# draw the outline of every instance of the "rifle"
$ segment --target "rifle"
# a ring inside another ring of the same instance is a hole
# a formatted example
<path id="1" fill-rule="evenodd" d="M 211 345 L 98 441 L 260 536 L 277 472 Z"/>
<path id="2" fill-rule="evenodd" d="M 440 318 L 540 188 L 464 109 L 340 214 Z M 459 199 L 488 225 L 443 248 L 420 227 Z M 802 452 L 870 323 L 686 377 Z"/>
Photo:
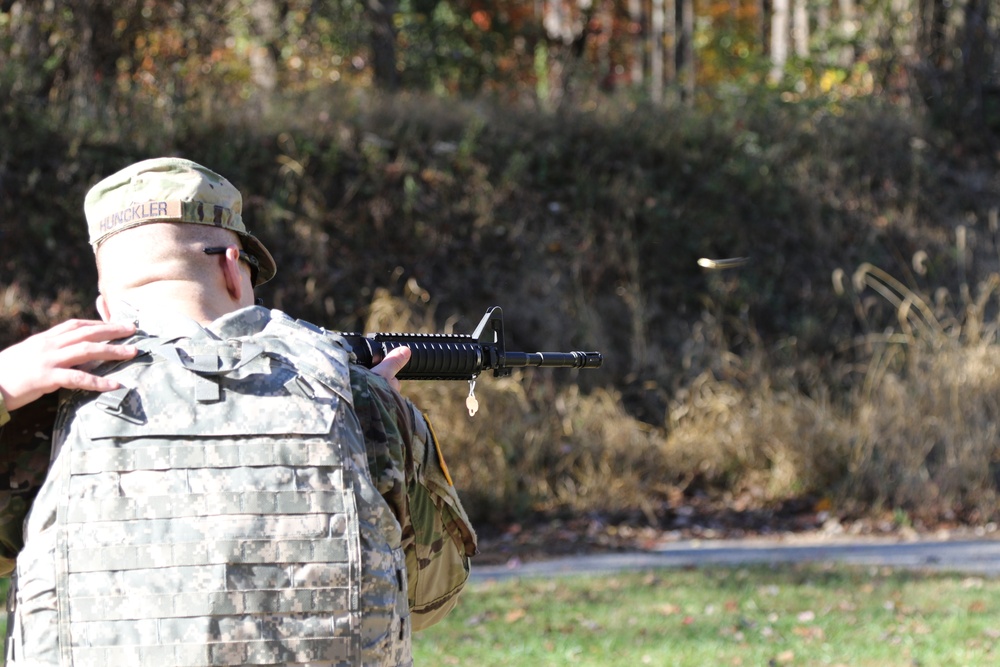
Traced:
<path id="1" fill-rule="evenodd" d="M 400 380 L 466 380 L 470 382 L 470 393 L 466 403 L 471 415 L 475 414 L 478 404 L 474 396 L 475 379 L 485 370 L 492 370 L 495 377 L 509 376 L 515 367 L 600 368 L 604 356 L 599 352 L 522 352 L 508 351 L 505 346 L 501 307 L 490 307 L 472 334 L 375 333 L 367 335 L 352 333 L 340 334 L 350 345 L 359 363 L 368 369 L 380 363 L 391 350 L 401 346 L 407 346 L 411 352 L 411 359 L 396 376 Z"/>

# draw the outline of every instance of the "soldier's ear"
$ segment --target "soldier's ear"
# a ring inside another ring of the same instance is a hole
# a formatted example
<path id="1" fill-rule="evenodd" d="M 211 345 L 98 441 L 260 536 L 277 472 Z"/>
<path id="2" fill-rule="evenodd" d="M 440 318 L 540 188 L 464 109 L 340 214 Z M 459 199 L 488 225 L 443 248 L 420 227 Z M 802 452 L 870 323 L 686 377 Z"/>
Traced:
<path id="1" fill-rule="evenodd" d="M 247 280 L 240 262 L 239 249 L 236 245 L 228 245 L 224 256 L 220 258 L 226 286 L 228 292 L 233 301 L 237 302 L 241 302 L 245 289 L 244 280 Z"/>
<path id="2" fill-rule="evenodd" d="M 96 299 L 96 307 L 101 319 L 105 322 L 110 322 L 111 318 L 110 308 L 109 307 L 106 299 L 103 294 L 99 294 Z"/>

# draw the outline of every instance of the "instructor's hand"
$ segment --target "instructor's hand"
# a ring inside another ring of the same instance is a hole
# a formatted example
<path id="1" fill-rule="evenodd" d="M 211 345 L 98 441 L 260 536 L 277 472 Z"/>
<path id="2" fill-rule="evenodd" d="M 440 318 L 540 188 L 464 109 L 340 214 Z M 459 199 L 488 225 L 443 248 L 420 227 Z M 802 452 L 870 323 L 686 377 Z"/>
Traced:
<path id="1" fill-rule="evenodd" d="M 128 337 L 136 331 L 132 324 L 126 324 L 74 319 L 32 336 L 0 352 L 0 392 L 8 410 L 14 410 L 60 388 L 105 391 L 116 389 L 120 385 L 113 380 L 93 375 L 75 367 L 89 362 L 130 359 L 136 355 L 138 349 L 131 345 L 109 344 L 108 341 Z"/>

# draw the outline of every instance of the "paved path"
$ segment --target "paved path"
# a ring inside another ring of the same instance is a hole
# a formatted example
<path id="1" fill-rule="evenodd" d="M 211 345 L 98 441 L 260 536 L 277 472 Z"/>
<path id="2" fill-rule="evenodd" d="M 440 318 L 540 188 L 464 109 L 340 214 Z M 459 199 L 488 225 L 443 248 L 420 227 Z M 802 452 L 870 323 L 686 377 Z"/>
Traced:
<path id="1" fill-rule="evenodd" d="M 956 540 L 920 539 L 909 541 L 868 539 L 852 540 L 845 538 L 815 539 L 808 540 L 734 540 L 669 542 L 648 551 L 625 553 L 586 555 L 519 564 L 473 567 L 472 581 L 484 581 L 520 577 L 553 576 L 577 574 L 596 574 L 628 570 L 716 565 L 733 565 L 761 563 L 826 562 L 864 565 L 874 565 L 955 571 L 1000 577 L 1000 539 L 962 539 Z"/>

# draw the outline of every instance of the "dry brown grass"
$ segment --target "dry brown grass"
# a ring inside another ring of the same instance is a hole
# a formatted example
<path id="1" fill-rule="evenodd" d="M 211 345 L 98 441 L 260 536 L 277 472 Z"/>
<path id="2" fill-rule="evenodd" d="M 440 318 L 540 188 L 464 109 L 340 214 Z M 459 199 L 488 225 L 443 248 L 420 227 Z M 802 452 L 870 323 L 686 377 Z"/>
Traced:
<path id="1" fill-rule="evenodd" d="M 849 442 L 844 416 L 824 397 L 812 398 L 800 393 L 770 389 L 767 377 L 759 377 L 760 384 L 752 389 L 744 389 L 706 375 L 698 378 L 675 408 L 667 448 L 673 459 L 672 468 L 679 470 L 697 470 L 713 479 L 728 480 L 732 488 L 749 490 L 765 502 L 809 492 L 822 491 L 838 477 Z"/>
<path id="2" fill-rule="evenodd" d="M 935 304 L 872 266 L 862 266 L 855 274 L 855 287 L 874 287 L 896 311 L 899 327 L 887 335 L 869 335 L 864 341 L 872 350 L 864 382 L 855 390 L 852 406 L 853 443 L 850 452 L 846 491 L 855 498 L 879 505 L 947 516 L 961 515 L 976 522 L 994 517 L 1000 469 L 1000 442 L 997 419 L 1000 415 L 1000 347 L 996 338 L 998 321 L 994 301 L 1000 277 L 992 273 L 974 292 L 965 284 L 950 309 L 946 292 L 938 291 Z"/>
<path id="3" fill-rule="evenodd" d="M 1000 461 L 1000 346 L 996 346 L 997 321 L 988 321 L 989 303 L 1000 281 L 995 275 L 951 310 L 931 303 L 875 267 L 864 265 L 855 273 L 856 304 L 873 289 L 894 312 L 899 326 L 859 337 L 865 371 L 847 397 L 836 402 L 825 385 L 788 382 L 788 370 L 771 366 L 768 353 L 759 346 L 744 358 L 724 357 L 674 392 L 664 428 L 655 428 L 628 415 L 614 386 L 583 392 L 574 384 L 555 383 L 547 370 L 517 372 L 509 378 L 481 377 L 475 387 L 482 411 L 471 419 L 464 409 L 465 383 L 408 383 L 405 391 L 425 408 L 443 439 L 450 464 L 471 512 L 482 521 L 499 521 L 537 511 L 642 512 L 653 522 L 693 477 L 719 492 L 749 494 L 761 507 L 801 495 L 828 499 L 836 511 L 894 510 L 927 522 L 949 517 L 981 522 L 993 518 Z M 408 300 L 380 293 L 372 304 L 369 330 L 441 330 L 430 307 L 414 295 Z M 702 329 L 697 335 L 704 342 L 715 335 Z"/>
<path id="4" fill-rule="evenodd" d="M 443 441 L 449 462 L 471 512 L 485 520 L 502 520 L 531 511 L 619 512 L 641 511 L 653 521 L 675 490 L 695 473 L 715 487 L 752 489 L 762 504 L 826 484 L 842 465 L 849 446 L 842 419 L 825 398 L 811 399 L 772 389 L 767 377 L 745 390 L 706 371 L 674 399 L 666 428 L 655 428 L 628 415 L 622 404 L 621 394 L 615 388 L 599 388 L 586 394 L 574 385 L 556 385 L 547 370 L 519 371 L 507 378 L 480 377 L 475 388 L 482 410 L 471 419 L 463 406 L 468 387 L 463 383 L 406 383 L 405 392 L 427 411 Z M 426 314 L 416 314 L 412 305 L 382 293 L 373 304 L 369 330 L 436 330 Z"/>

